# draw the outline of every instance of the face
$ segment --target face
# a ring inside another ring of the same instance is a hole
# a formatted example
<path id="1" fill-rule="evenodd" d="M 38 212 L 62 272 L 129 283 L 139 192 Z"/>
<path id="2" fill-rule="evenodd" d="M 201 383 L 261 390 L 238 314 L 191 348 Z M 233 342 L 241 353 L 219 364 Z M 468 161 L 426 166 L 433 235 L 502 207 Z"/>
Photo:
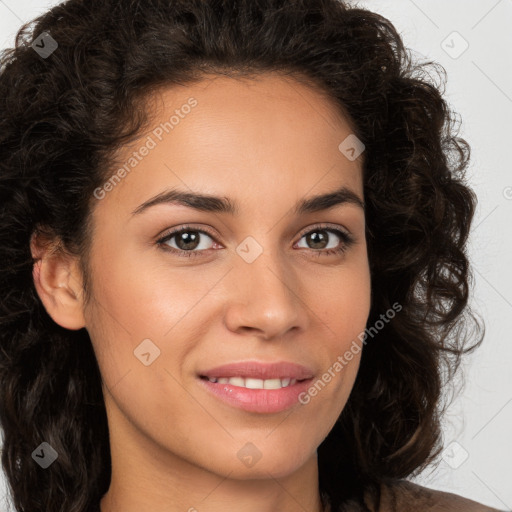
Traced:
<path id="1" fill-rule="evenodd" d="M 199 468 L 238 479 L 288 475 L 316 457 L 316 450 L 335 423 L 352 389 L 360 361 L 359 333 L 364 330 L 370 309 L 370 279 L 365 236 L 362 172 L 361 158 L 349 159 L 337 147 L 353 132 L 347 122 L 335 113 L 336 106 L 317 91 L 295 81 L 270 74 L 251 80 L 207 77 L 197 84 L 165 90 L 153 96 L 151 128 L 134 144 L 121 150 L 114 178 L 97 190 L 93 214 L 94 233 L 90 262 L 93 299 L 83 313 L 102 374 L 113 455 L 130 445 L 130 455 L 136 463 Z M 330 200 L 311 202 L 312 198 L 342 191 Z M 177 198 L 177 192 L 191 194 L 187 200 Z M 192 195 L 213 196 L 219 199 L 198 199 Z M 352 352 L 350 362 L 343 355 Z"/>

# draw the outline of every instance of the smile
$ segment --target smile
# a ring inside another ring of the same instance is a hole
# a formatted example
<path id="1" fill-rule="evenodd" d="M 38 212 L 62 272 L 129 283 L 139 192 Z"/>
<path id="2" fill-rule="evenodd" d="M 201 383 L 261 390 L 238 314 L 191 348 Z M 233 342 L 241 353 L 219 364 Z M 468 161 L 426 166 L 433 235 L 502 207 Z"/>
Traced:
<path id="1" fill-rule="evenodd" d="M 311 383 L 312 379 L 305 379 L 301 380 L 286 378 L 259 379 L 255 378 L 231 377 L 217 378 L 202 376 L 197 380 L 208 395 L 232 407 L 254 413 L 279 413 L 299 404 L 299 396 L 307 390 Z"/>
<path id="2" fill-rule="evenodd" d="M 238 377 L 229 377 L 231 378 L 223 377 L 215 378 L 201 377 L 208 380 L 213 383 L 228 384 L 239 387 L 251 389 L 280 389 L 285 387 L 292 386 L 298 381 L 294 378 L 272 379 L 245 378 L 240 376 Z"/>

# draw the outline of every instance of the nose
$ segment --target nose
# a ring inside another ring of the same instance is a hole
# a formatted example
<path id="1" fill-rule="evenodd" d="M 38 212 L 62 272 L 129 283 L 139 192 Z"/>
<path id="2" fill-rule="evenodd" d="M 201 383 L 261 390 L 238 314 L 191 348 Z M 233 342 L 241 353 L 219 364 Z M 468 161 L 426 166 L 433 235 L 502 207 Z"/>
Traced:
<path id="1" fill-rule="evenodd" d="M 239 333 L 248 332 L 252 335 L 256 334 L 266 340 L 284 338 L 289 331 L 306 329 L 311 314 L 305 304 L 296 270 L 275 254 L 265 251 L 250 263 L 242 258 L 235 257 L 235 267 L 230 274 L 229 280 L 231 288 L 227 293 L 228 299 L 225 314 L 225 324 L 231 331 Z"/>

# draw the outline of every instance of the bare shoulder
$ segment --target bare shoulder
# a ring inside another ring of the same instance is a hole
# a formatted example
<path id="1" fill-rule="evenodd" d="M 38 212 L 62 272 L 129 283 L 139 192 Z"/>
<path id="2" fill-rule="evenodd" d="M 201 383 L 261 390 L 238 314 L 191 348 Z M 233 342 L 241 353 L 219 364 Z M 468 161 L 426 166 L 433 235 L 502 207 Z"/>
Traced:
<path id="1" fill-rule="evenodd" d="M 415 512 L 419 511 L 438 512 L 505 512 L 484 505 L 456 494 L 427 488 L 405 480 L 401 480 L 390 484 L 383 484 L 381 488 L 381 501 L 378 512 Z"/>

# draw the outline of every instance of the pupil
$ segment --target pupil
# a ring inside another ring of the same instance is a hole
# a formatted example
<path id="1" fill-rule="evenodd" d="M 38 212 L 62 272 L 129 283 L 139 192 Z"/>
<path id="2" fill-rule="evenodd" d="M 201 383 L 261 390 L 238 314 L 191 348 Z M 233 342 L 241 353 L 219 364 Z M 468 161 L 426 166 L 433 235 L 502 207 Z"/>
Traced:
<path id="1" fill-rule="evenodd" d="M 180 248 L 184 250 L 189 249 L 193 249 L 197 247 L 197 243 L 199 238 L 197 234 L 189 231 L 181 233 L 178 239 L 177 243 Z M 313 248 L 324 248 L 326 244 L 327 240 L 326 231 L 315 231 L 307 237 L 309 242 L 313 243 Z"/>
<path id="2" fill-rule="evenodd" d="M 325 242 L 327 241 L 327 237 L 326 236 L 325 231 L 317 231 L 312 234 L 308 235 L 308 239 L 313 242 L 313 245 L 318 244 L 320 244 L 320 247 L 315 246 L 312 248 L 321 248 L 325 247 Z M 319 240 L 322 239 L 324 240 Z M 323 244 L 321 243 L 324 242 Z"/>
<path id="3" fill-rule="evenodd" d="M 197 245 L 198 238 L 199 238 L 197 234 L 189 234 L 192 232 L 185 232 L 180 234 L 178 238 L 177 244 L 180 248 L 184 250 L 189 249 L 193 249 L 198 246 Z"/>

